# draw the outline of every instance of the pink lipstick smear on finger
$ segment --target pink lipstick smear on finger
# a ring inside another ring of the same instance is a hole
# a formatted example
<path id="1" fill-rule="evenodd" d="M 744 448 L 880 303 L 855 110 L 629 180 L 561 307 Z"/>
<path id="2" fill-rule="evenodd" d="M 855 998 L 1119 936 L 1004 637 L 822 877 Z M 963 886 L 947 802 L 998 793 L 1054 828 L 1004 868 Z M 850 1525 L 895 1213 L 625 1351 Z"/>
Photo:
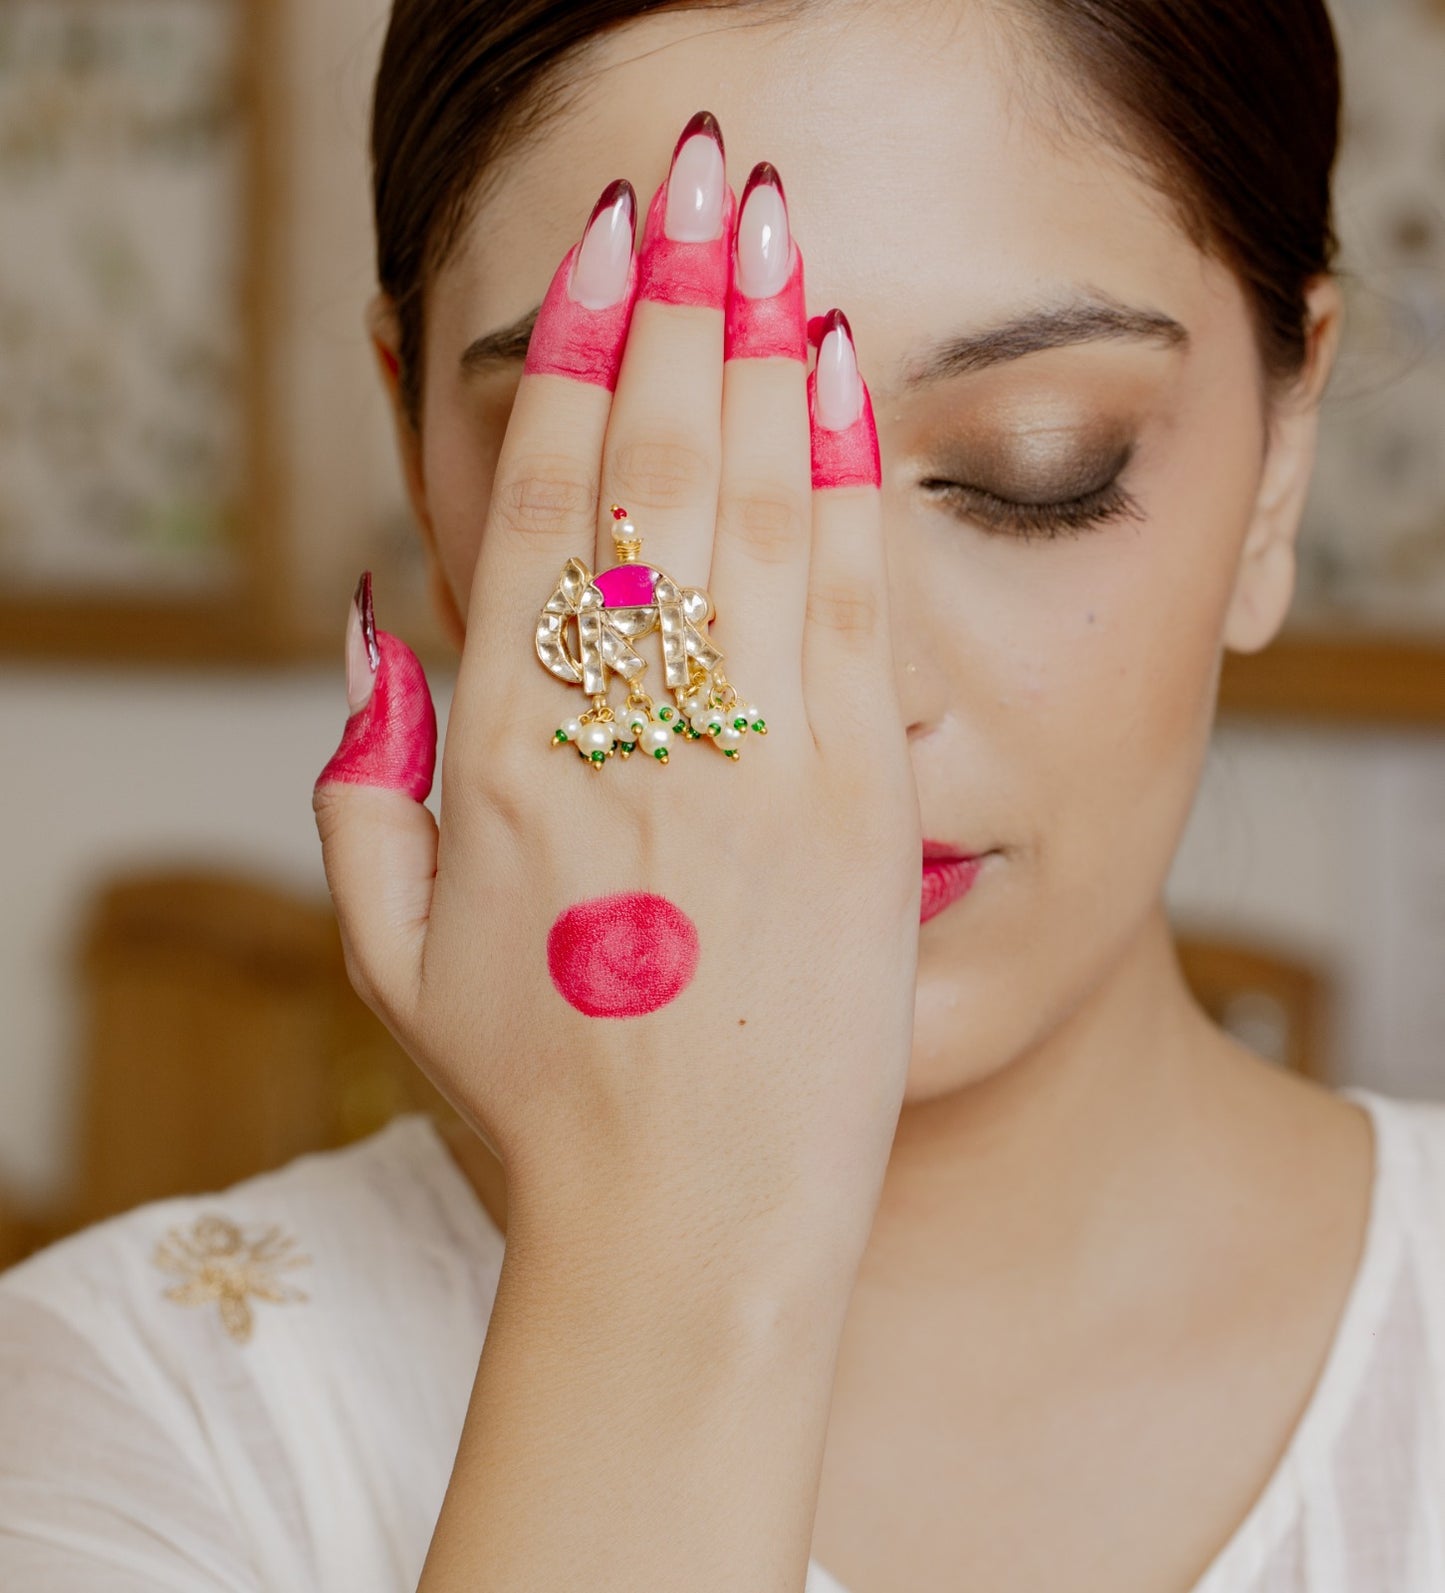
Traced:
<path id="1" fill-rule="evenodd" d="M 529 340 L 523 368 L 527 374 L 562 375 L 615 391 L 637 290 L 639 268 L 631 247 L 636 201 L 631 185 L 621 178 L 605 189 L 595 206 L 581 241 L 568 251 L 554 273 Z M 610 304 L 596 303 L 610 291 L 616 295 Z M 573 289 L 583 295 L 574 299 Z"/>
<path id="2" fill-rule="evenodd" d="M 750 176 L 740 203 L 725 319 L 725 359 L 791 358 L 806 366 L 809 349 L 805 303 L 803 257 L 790 233 L 781 180 L 771 163 L 759 162 Z"/>
<path id="3" fill-rule="evenodd" d="M 714 116 L 700 111 L 690 120 L 677 141 L 668 178 L 656 191 L 647 209 L 638 257 L 638 298 L 666 304 L 724 308 L 728 289 L 732 239 L 735 227 L 737 202 L 726 180 L 722 134 Z"/>

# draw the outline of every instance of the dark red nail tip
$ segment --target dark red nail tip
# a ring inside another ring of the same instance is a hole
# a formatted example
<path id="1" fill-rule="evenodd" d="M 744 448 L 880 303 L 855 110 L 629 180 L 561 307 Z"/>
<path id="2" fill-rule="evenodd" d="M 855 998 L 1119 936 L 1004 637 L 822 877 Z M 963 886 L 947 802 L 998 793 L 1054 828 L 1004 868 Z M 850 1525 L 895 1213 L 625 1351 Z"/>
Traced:
<path id="1" fill-rule="evenodd" d="M 810 343 L 815 349 L 820 348 L 823 341 L 829 333 L 841 327 L 852 343 L 851 327 L 842 309 L 834 308 L 825 314 L 811 317 L 808 322 L 807 334 Z"/>
<path id="2" fill-rule="evenodd" d="M 374 673 L 379 666 L 380 654 L 375 628 L 372 588 L 372 576 L 369 569 L 361 574 L 353 599 L 360 611 L 363 634 L 367 649 L 369 666 Z"/>
<path id="3" fill-rule="evenodd" d="M 745 184 L 739 204 L 739 214 L 745 205 L 752 190 L 762 182 L 776 187 L 786 206 L 786 197 L 781 179 L 776 169 L 770 162 L 760 161 L 754 166 Z"/>
<path id="4" fill-rule="evenodd" d="M 714 139 L 721 151 L 725 156 L 725 147 L 719 123 L 713 114 L 707 111 L 699 111 L 691 118 L 682 131 L 675 145 L 672 158 L 674 163 L 682 147 L 690 138 L 699 133 L 705 133 Z"/>
<path id="5" fill-rule="evenodd" d="M 609 184 L 598 199 L 583 230 L 584 237 L 599 215 L 611 208 L 623 197 L 627 199 L 630 215 L 634 221 L 637 213 L 637 204 L 635 191 L 627 179 L 621 177 Z"/>

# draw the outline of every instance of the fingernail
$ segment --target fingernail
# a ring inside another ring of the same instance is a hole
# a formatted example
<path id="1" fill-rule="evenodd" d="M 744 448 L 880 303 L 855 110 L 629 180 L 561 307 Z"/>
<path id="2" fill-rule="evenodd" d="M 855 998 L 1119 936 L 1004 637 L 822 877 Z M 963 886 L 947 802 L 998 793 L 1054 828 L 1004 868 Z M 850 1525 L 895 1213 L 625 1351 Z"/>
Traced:
<path id="1" fill-rule="evenodd" d="M 315 781 L 315 789 L 332 782 L 370 785 L 405 791 L 416 801 L 424 801 L 430 791 L 436 764 L 437 720 L 424 669 L 414 652 L 396 637 L 376 629 L 372 607 L 371 573 L 367 570 L 360 578 L 353 598 L 346 636 L 347 695 L 350 712 L 337 748 Z"/>
<path id="2" fill-rule="evenodd" d="M 524 373 L 561 375 L 615 390 L 638 281 L 634 266 L 633 241 L 636 195 L 627 179 L 617 179 L 605 189 L 595 205 L 580 241 L 571 247 L 556 268 L 546 292 L 526 350 Z"/>
<path id="3" fill-rule="evenodd" d="M 635 192 L 627 179 L 617 179 L 606 188 L 594 207 L 576 256 L 568 288 L 569 297 L 587 309 L 600 310 L 619 304 L 627 291 L 634 241 L 636 206 Z"/>
<path id="4" fill-rule="evenodd" d="M 809 323 L 809 334 L 820 344 L 816 368 L 808 376 L 812 483 L 815 488 L 881 486 L 881 458 L 877 431 L 868 390 L 859 372 L 849 323 L 841 310 L 835 309 Z"/>
<path id="5" fill-rule="evenodd" d="M 775 168 L 766 161 L 754 166 L 743 191 L 732 254 L 732 269 L 725 316 L 725 359 L 784 357 L 808 364 L 808 343 L 802 253 L 791 233 L 782 186 Z"/>
<path id="6" fill-rule="evenodd" d="M 859 419 L 862 408 L 862 388 L 851 331 L 846 317 L 840 309 L 833 309 L 825 319 L 824 332 L 817 357 L 817 418 L 820 425 L 831 431 L 845 431 Z"/>
<path id="7" fill-rule="evenodd" d="M 791 237 L 784 194 L 778 173 L 769 162 L 759 162 L 749 176 L 741 202 L 736 244 L 738 288 L 749 298 L 766 298 L 781 292 L 789 280 L 791 264 Z"/>
<path id="8" fill-rule="evenodd" d="M 371 573 L 368 569 L 361 575 L 354 594 L 347 626 L 345 650 L 348 707 L 353 715 L 364 707 L 370 699 L 374 688 L 376 672 L 380 662 L 380 653 L 376 638 L 372 596 Z"/>
<path id="9" fill-rule="evenodd" d="M 664 232 L 673 241 L 703 242 L 718 238 L 722 227 L 725 196 L 725 164 L 723 142 L 719 125 L 711 112 L 701 111 L 693 116 L 678 139 L 668 180 Z"/>

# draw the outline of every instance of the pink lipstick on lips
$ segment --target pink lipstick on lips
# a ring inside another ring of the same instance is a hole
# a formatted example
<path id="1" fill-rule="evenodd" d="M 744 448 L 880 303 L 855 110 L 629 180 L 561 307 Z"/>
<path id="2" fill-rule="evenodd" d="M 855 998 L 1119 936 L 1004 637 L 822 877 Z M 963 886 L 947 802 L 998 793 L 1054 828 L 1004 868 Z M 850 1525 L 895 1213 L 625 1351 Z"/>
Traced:
<path id="1" fill-rule="evenodd" d="M 982 867 L 987 854 L 967 854 L 945 843 L 924 839 L 922 846 L 922 890 L 920 906 L 920 923 L 925 922 L 968 892 Z"/>

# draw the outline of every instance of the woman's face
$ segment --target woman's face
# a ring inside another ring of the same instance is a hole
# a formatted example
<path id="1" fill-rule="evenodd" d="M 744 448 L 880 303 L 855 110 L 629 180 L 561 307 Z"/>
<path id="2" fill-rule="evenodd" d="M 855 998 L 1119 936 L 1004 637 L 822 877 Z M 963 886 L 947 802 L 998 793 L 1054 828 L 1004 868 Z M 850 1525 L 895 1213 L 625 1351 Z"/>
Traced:
<path id="1" fill-rule="evenodd" d="M 533 309 L 606 183 L 626 175 L 646 208 L 684 123 L 699 108 L 719 117 L 735 191 L 760 158 L 779 168 L 805 264 L 809 313 L 840 305 L 849 315 L 880 428 L 897 689 L 909 733 L 925 836 L 973 853 L 997 849 L 971 893 L 922 925 L 911 1101 L 940 1094 L 1066 1038 L 1074 1025 L 1133 1023 L 1157 973 L 1161 891 L 1194 795 L 1210 729 L 1222 646 L 1263 646 L 1289 600 L 1289 546 L 1308 469 L 1312 421 L 1265 455 L 1265 413 L 1247 305 L 1233 275 L 1194 247 L 1156 193 L 1051 100 L 1043 71 L 985 8 L 835 4 L 788 22 L 741 10 L 664 13 L 614 31 L 579 71 L 577 92 L 506 165 L 428 301 L 423 425 L 412 488 L 455 608 L 464 615 L 496 458 L 521 364 L 463 377 L 461 351 Z M 1092 495 L 1124 511 L 1061 536 L 1030 536 L 994 498 L 1042 504 Z M 1048 313 L 1056 346 L 1024 352 Z M 726 615 L 712 629 L 727 652 Z M 707 570 L 674 572 L 706 586 Z"/>

